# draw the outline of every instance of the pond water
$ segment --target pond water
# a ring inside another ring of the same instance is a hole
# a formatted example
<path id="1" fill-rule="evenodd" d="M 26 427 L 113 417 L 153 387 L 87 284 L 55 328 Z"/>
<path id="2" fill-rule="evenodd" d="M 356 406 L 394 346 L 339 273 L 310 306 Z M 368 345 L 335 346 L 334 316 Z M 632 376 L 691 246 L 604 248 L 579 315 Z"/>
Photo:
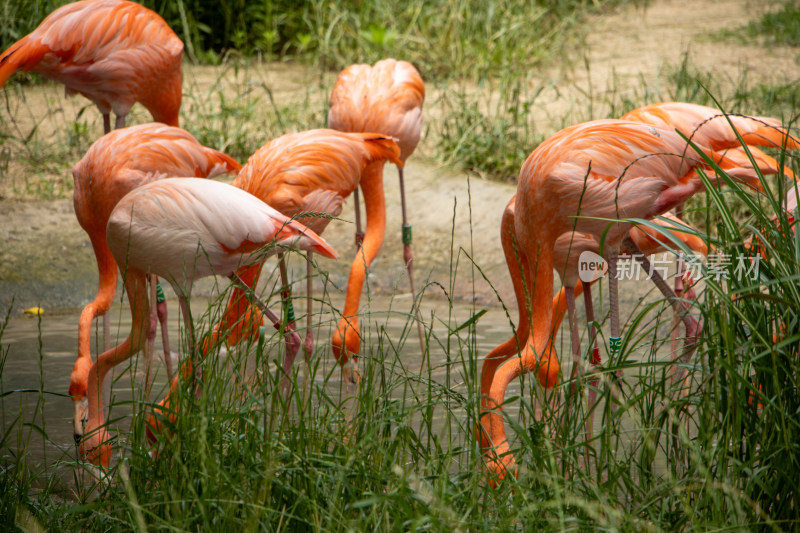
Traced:
<path id="1" fill-rule="evenodd" d="M 35 456 L 45 455 L 50 459 L 65 453 L 73 455 L 72 402 L 67 395 L 70 376 L 77 352 L 77 327 L 79 310 L 10 319 L 0 337 L 0 342 L 5 356 L 0 385 L 4 395 L 1 399 L 3 432 L 22 422 L 37 424 L 46 435 L 45 443 L 32 444 L 28 450 Z M 410 298 L 370 299 L 361 321 L 362 327 L 383 328 L 391 339 L 405 336 L 400 352 L 403 363 L 410 372 L 418 372 L 421 364 L 420 350 L 416 327 L 408 321 Z M 428 326 L 433 325 L 435 339 L 445 339 L 449 327 L 454 329 L 482 309 L 463 304 L 454 305 L 450 318 L 448 302 L 432 300 L 423 305 L 424 320 Z M 511 329 L 504 310 L 494 307 L 480 317 L 475 338 L 479 354 L 484 354 L 509 337 Z M 323 325 L 315 330 L 320 368 L 317 379 L 322 380 L 331 373 L 332 378 L 325 380 L 332 386 L 341 381 L 334 371 L 335 361 L 328 347 L 333 320 L 329 317 L 321 320 Z M 132 395 L 129 371 L 133 368 L 136 385 L 142 387 L 144 380 L 143 362 L 134 357 L 115 370 L 114 396 L 117 401 L 130 400 Z M 111 318 L 112 344 L 122 342 L 130 329 L 130 315 L 127 305 L 116 304 L 110 311 Z M 154 357 L 152 399 L 160 398 L 166 387 L 166 374 L 158 332 Z M 174 357 L 182 325 L 177 300 L 168 300 L 169 330 Z M 431 366 L 433 380 L 443 380 L 446 372 L 444 362 L 446 355 L 435 340 L 431 345 Z M 192 304 L 193 316 L 198 317 L 206 310 L 204 298 L 195 298 Z M 302 355 L 298 355 L 295 365 L 302 365 Z M 32 437 L 34 442 L 42 440 L 34 433 Z M 96 331 L 101 323 L 98 318 L 95 322 Z M 465 328 L 461 333 L 465 339 L 468 332 Z M 93 358 L 98 353 L 93 345 Z M 365 342 L 370 342 L 371 332 Z"/>
<path id="2" fill-rule="evenodd" d="M 72 423 L 72 400 L 66 395 L 77 349 L 77 327 L 79 310 L 32 317 L 11 318 L 0 336 L 3 360 L 0 396 L 3 433 L 11 436 L 2 455 L 26 450 L 32 460 L 76 460 Z M 483 356 L 510 336 L 509 318 L 501 307 L 481 307 L 465 304 L 449 304 L 445 300 L 428 299 L 422 303 L 422 316 L 428 330 L 432 329 L 430 347 L 432 380 L 462 394 L 466 391 L 465 366 L 453 353 L 466 353 L 465 345 L 472 345 L 479 359 L 474 363 L 479 372 Z M 368 298 L 362 309 L 361 327 L 366 333 L 361 354 L 367 354 L 379 336 L 400 342 L 398 355 L 409 374 L 418 373 L 422 362 L 415 323 L 409 320 L 410 296 L 392 298 Z M 356 389 L 343 385 L 329 346 L 334 318 L 323 314 L 315 334 L 319 367 L 315 378 L 334 394 L 353 395 Z M 123 404 L 115 416 L 130 417 L 131 407 L 127 402 L 136 396 L 140 398 L 144 383 L 144 363 L 135 356 L 114 371 L 113 401 Z M 112 345 L 123 341 L 130 329 L 130 315 L 127 305 L 117 304 L 111 309 Z M 167 386 L 159 333 L 157 337 L 153 364 L 154 374 L 151 400 L 161 399 Z M 182 323 L 177 301 L 168 300 L 170 336 L 173 348 L 178 345 Z M 569 374 L 568 337 L 559 334 L 558 344 L 564 376 Z M 195 297 L 192 304 L 193 315 L 200 318 L 207 308 L 207 298 Z M 483 310 L 473 331 L 468 326 L 453 334 L 458 327 Z M 520 393 L 520 382 L 514 382 L 508 389 L 507 398 Z M 124 430 L 128 421 L 121 419 L 114 423 Z M 506 410 L 513 414 L 519 409 L 516 402 Z M 294 367 L 305 367 L 299 354 Z M 451 349 L 449 366 L 446 347 L 449 340 Z M 531 391 L 530 380 L 522 386 Z M 594 423 L 598 428 L 599 408 Z M 102 321 L 95 320 L 96 329 Z"/>

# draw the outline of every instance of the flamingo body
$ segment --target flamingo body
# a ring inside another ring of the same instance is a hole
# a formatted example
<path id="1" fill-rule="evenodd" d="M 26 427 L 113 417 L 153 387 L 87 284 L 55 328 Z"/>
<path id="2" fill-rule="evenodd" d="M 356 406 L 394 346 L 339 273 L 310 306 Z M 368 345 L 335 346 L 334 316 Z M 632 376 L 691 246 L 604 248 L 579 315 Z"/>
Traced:
<path id="1" fill-rule="evenodd" d="M 335 259 L 337 254 L 328 244 L 301 224 L 290 219 L 249 193 L 222 183 L 194 178 L 167 178 L 135 189 L 119 202 L 109 218 L 107 233 L 109 248 L 119 263 L 142 271 L 154 273 L 170 281 L 178 293 L 190 294 L 192 280 L 213 275 L 228 275 L 244 264 L 263 262 L 267 257 L 260 248 L 274 240 L 283 245 L 317 252 Z"/>
<path id="2" fill-rule="evenodd" d="M 90 351 L 91 325 L 94 318 L 107 312 L 116 293 L 117 281 L 117 263 L 108 247 L 106 236 L 106 227 L 112 210 L 125 195 L 138 187 L 163 178 L 176 176 L 213 177 L 225 173 L 238 171 L 242 166 L 227 155 L 202 145 L 189 133 L 179 128 L 157 123 L 150 123 L 116 130 L 102 137 L 93 144 L 84 156 L 73 168 L 74 192 L 73 196 L 75 213 L 79 223 L 89 236 L 98 265 L 99 283 L 97 295 L 82 311 L 79 321 L 78 336 L 78 355 L 71 375 L 69 393 L 75 403 L 75 434 L 80 436 L 86 415 L 87 378 L 92 362 Z"/>
<path id="3" fill-rule="evenodd" d="M 155 121 L 177 126 L 182 93 L 181 84 L 181 66 L 183 43 L 160 16 L 137 3 L 120 0 L 85 0 L 65 5 L 51 13 L 34 31 L 21 39 L 0 55 L 0 88 L 16 70 L 33 71 L 65 85 L 68 93 L 80 93 L 97 105 L 104 117 L 113 111 L 118 118 L 126 116 L 135 102 L 139 102 L 149 110 Z"/>
<path id="4" fill-rule="evenodd" d="M 340 72 L 331 94 L 328 121 L 329 128 L 347 132 L 376 132 L 394 137 L 400 147 L 400 160 L 404 162 L 413 153 L 420 139 L 422 120 L 422 110 L 425 94 L 424 83 L 419 73 L 411 63 L 392 59 L 379 61 L 373 66 L 362 64 L 352 65 Z"/>
<path id="5" fill-rule="evenodd" d="M 299 223 L 291 220 L 246 192 L 222 183 L 199 178 L 167 178 L 140 186 L 120 200 L 109 217 L 107 235 L 109 248 L 126 275 L 125 281 L 133 318 L 131 333 L 122 344 L 101 354 L 90 370 L 88 382 L 89 417 L 85 436 L 81 444 L 81 452 L 94 463 L 109 466 L 110 450 L 103 418 L 100 385 L 109 370 L 139 351 L 143 344 L 149 310 L 147 293 L 144 289 L 146 273 L 152 273 L 170 281 L 177 293 L 186 299 L 193 280 L 210 275 L 230 275 L 245 262 L 262 263 L 275 249 L 266 250 L 262 247 L 271 243 L 314 251 L 336 259 L 336 253 L 325 241 Z M 189 323 L 183 299 L 185 320 Z"/>

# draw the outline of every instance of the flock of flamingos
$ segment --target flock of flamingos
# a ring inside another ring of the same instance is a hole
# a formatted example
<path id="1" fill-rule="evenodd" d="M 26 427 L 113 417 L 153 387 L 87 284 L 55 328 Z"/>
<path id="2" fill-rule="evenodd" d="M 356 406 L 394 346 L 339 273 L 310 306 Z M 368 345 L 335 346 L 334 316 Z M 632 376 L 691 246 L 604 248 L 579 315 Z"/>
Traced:
<path id="1" fill-rule="evenodd" d="M 307 251 L 309 321 L 313 253 L 336 259 L 337 254 L 320 236 L 351 194 L 355 197 L 357 252 L 351 267 L 344 306 L 331 343 L 334 355 L 352 381 L 361 343 L 358 319 L 359 300 L 367 269 L 379 251 L 386 230 L 383 167 L 387 161 L 398 165 L 403 213 L 404 258 L 413 290 L 411 228 L 406 217 L 402 167 L 419 142 L 425 89 L 420 73 L 408 62 L 385 59 L 373 65 L 352 65 L 340 73 L 330 98 L 329 128 L 292 133 L 265 143 L 243 166 L 225 154 L 202 145 L 177 125 L 182 95 L 182 42 L 159 15 L 137 4 L 121 0 L 85 0 L 62 6 L 0 56 L 0 88 L 16 70 L 33 71 L 64 84 L 68 93 L 79 93 L 96 104 L 103 116 L 105 133 L 73 168 L 75 214 L 91 240 L 99 270 L 99 293 L 80 313 L 77 357 L 68 390 L 74 404 L 74 432 L 82 455 L 94 464 L 109 467 L 111 451 L 103 414 L 102 381 L 110 369 L 143 350 L 152 350 L 158 320 L 165 321 L 164 307 L 156 305 L 156 276 L 168 281 L 179 296 L 191 353 L 202 357 L 215 341 L 233 344 L 255 337 L 265 317 L 286 334 L 285 390 L 293 359 L 300 349 L 312 353 L 311 326 L 301 341 L 292 315 L 287 326 L 253 295 L 264 260 L 277 251 L 285 288 L 289 287 L 282 256 L 285 246 Z M 616 262 L 623 248 L 643 261 L 672 239 L 680 239 L 697 252 L 706 253 L 706 245 L 679 219 L 683 203 L 704 187 L 697 169 L 712 172 L 715 165 L 755 191 L 761 188 L 758 175 L 782 172 L 777 162 L 756 146 L 800 148 L 779 120 L 722 114 L 716 109 L 685 103 L 660 103 L 637 109 L 618 119 L 597 120 L 567 127 L 540 144 L 521 167 L 517 192 L 502 215 L 501 238 L 518 301 L 519 321 L 515 334 L 485 357 L 481 375 L 482 417 L 477 433 L 494 481 L 517 471 L 509 449 L 501 411 L 507 385 L 523 372 L 535 372 L 542 386 L 552 388 L 561 376 L 553 342 L 558 324 L 568 310 L 574 362 L 582 355 L 575 313 L 575 296 L 583 292 L 588 319 L 592 321 L 590 283 L 578 282 L 578 257 L 587 250 L 602 254 L 608 263 L 612 354 L 619 335 Z M 201 344 L 194 339 L 187 300 L 194 280 L 211 274 L 228 276 L 235 285 L 223 320 Z M 131 332 L 121 345 L 108 347 L 108 310 L 116 292 L 117 269 L 122 273 L 133 317 Z M 690 291 L 676 293 L 654 272 L 654 280 L 686 327 L 682 357 L 691 355 L 703 326 L 687 312 Z M 190 356 L 178 373 L 166 361 L 172 383 L 158 416 L 150 415 L 148 436 L 155 441 L 165 418 L 176 417 L 175 392 L 194 373 Z M 104 349 L 93 362 L 90 351 L 91 324 L 97 316 L 104 316 Z M 137 101 L 149 110 L 155 122 L 125 128 L 125 117 Z M 662 231 L 636 226 L 626 220 L 655 218 Z M 366 219 L 362 234 L 357 188 L 364 196 Z M 237 175 L 231 185 L 208 179 L 226 173 Z M 554 269 L 560 275 L 563 288 L 554 298 Z M 590 348 L 592 363 L 599 364 L 598 349 Z M 116 114 L 115 129 L 111 131 L 110 112 Z M 786 209 L 795 209 L 792 193 Z"/>

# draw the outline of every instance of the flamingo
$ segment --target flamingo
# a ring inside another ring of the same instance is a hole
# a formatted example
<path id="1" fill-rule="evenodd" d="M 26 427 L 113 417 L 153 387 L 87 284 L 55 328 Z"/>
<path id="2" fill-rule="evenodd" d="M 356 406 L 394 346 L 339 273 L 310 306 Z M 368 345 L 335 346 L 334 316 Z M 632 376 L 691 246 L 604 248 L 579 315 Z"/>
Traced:
<path id="1" fill-rule="evenodd" d="M 84 0 L 65 5 L 52 12 L 35 30 L 18 41 L 0 55 L 0 87 L 19 69 L 36 72 L 65 85 L 67 94 L 80 93 L 94 103 L 102 113 L 105 133 L 110 131 L 110 111 L 116 114 L 115 128 L 124 127 L 126 117 L 135 102 L 139 102 L 150 111 L 154 121 L 177 127 L 182 94 L 181 64 L 184 44 L 158 14 L 136 3 L 122 0 Z"/>
<path id="2" fill-rule="evenodd" d="M 157 123 L 150 123 L 116 130 L 97 140 L 73 169 L 74 189 L 74 208 L 79 223 L 89 236 L 98 265 L 99 281 L 97 295 L 81 312 L 78 329 L 78 355 L 71 374 L 69 392 L 74 404 L 74 433 L 77 443 L 83 433 L 83 425 L 87 418 L 87 377 L 93 361 L 90 354 L 91 324 L 95 317 L 104 315 L 104 329 L 108 323 L 106 314 L 116 293 L 117 279 L 117 265 L 106 242 L 106 228 L 109 217 L 116 204 L 130 191 L 149 182 L 173 176 L 213 177 L 228 172 L 236 173 L 242 166 L 227 155 L 202 145 L 189 133 L 179 128 Z M 165 317 L 161 314 L 162 338 L 169 377 L 173 376 Z M 154 322 L 148 340 L 156 333 Z"/>
<path id="3" fill-rule="evenodd" d="M 320 234 L 333 217 L 338 216 L 347 197 L 360 185 L 365 194 L 367 210 L 367 224 L 364 243 L 351 264 L 343 316 L 350 317 L 350 325 L 357 327 L 357 312 L 367 267 L 376 257 L 382 242 L 385 229 L 385 210 L 382 175 L 383 165 L 388 160 L 399 165 L 399 146 L 390 138 L 379 134 L 345 133 L 328 129 L 321 129 L 285 135 L 269 142 L 251 156 L 232 184 L 252 194 L 273 206 L 287 216 L 295 217 Z M 216 326 L 202 352 L 223 336 L 229 345 L 257 336 L 261 318 L 260 313 L 249 305 L 245 292 L 235 287 L 231 296 L 222 322 Z M 347 353 L 359 353 L 352 347 L 360 344 L 359 330 L 350 327 L 347 339 L 348 352 L 337 348 L 338 332 L 334 334 L 334 354 L 344 370 L 346 379 L 355 380 L 358 375 L 348 365 Z M 260 273 L 260 264 L 239 269 L 237 275 L 246 286 L 256 287 Z M 311 352 L 312 336 L 307 332 L 304 346 L 307 353 Z M 307 270 L 311 277 L 311 254 L 309 254 Z M 311 291 L 309 286 L 308 299 L 311 316 Z M 322 217 L 309 216 L 315 213 L 325 213 Z M 287 361 L 297 353 L 287 353 Z M 283 367 L 288 369 L 292 363 L 285 363 Z M 168 396 L 165 405 L 172 401 Z"/>
<path id="4" fill-rule="evenodd" d="M 789 134 L 788 130 L 778 119 L 725 113 L 713 107 L 681 102 L 663 102 L 640 107 L 625 114 L 620 118 L 676 130 L 701 147 L 720 151 L 724 156 L 718 165 L 730 175 L 748 175 L 758 178 L 754 166 L 764 175 L 778 174 L 781 167 L 778 161 L 756 147 L 766 147 L 794 149 L 800 148 L 799 141 Z M 675 295 L 682 296 L 684 289 L 683 264 L 679 258 L 674 285 Z M 784 168 L 783 173 L 794 180 L 794 175 L 790 169 Z M 677 206 L 676 211 L 678 218 L 682 218 L 682 206 Z M 678 315 L 673 320 L 674 329 L 678 327 Z M 673 339 L 673 351 L 677 347 Z"/>
<path id="5" fill-rule="evenodd" d="M 422 78 L 414 66 L 409 62 L 392 59 L 383 59 L 372 66 L 364 64 L 351 65 L 340 72 L 331 94 L 328 121 L 328 126 L 333 129 L 348 132 L 376 132 L 395 137 L 400 148 L 400 161 L 404 162 L 414 151 L 420 139 L 425 88 Z M 412 229 L 407 219 L 403 167 L 398 166 L 401 200 L 404 259 L 408 272 L 412 297 L 416 295 L 413 276 Z M 356 218 L 356 245 L 360 246 L 363 236 L 360 223 L 360 208 L 357 189 L 353 192 Z M 425 348 L 421 320 L 418 309 L 416 314 L 421 350 L 424 358 Z"/>
<path id="6" fill-rule="evenodd" d="M 574 379 L 579 368 L 579 358 L 580 350 L 577 323 L 574 317 L 574 298 L 583 294 L 587 321 L 590 325 L 589 342 L 593 346 L 595 337 L 593 308 L 590 288 L 599 278 L 586 282 L 579 283 L 579 259 L 584 251 L 599 253 L 599 244 L 591 234 L 569 232 L 562 235 L 556 240 L 554 251 L 554 262 L 557 272 L 561 278 L 563 286 L 553 299 L 553 331 L 557 331 L 566 311 L 569 311 L 573 358 L 572 378 Z M 514 207 L 516 199 L 514 194 L 505 208 L 501 221 L 501 242 L 516 298 L 518 309 L 518 325 L 511 338 L 497 346 L 486 356 L 482 367 L 480 385 L 482 407 L 484 411 L 491 408 L 490 391 L 496 370 L 501 364 L 520 351 L 521 344 L 529 334 L 528 314 L 526 310 L 526 299 L 521 270 L 527 263 L 527 259 L 518 247 L 516 241 Z M 665 235 L 650 227 L 638 226 L 631 229 L 630 236 L 646 256 L 667 250 L 672 243 Z M 667 214 L 662 217 L 667 220 L 654 220 L 662 229 L 681 241 L 691 250 L 707 256 L 708 246 L 697 236 L 678 229 L 676 217 Z M 478 439 L 484 452 L 489 451 L 488 422 L 478 427 Z M 598 348 L 594 347 L 590 351 L 592 365 L 597 366 L 601 361 Z M 590 389 L 588 412 L 592 412 L 596 392 Z M 587 440 L 593 435 L 590 416 L 586 423 Z"/>
<path id="7" fill-rule="evenodd" d="M 211 180 L 195 178 L 166 178 L 137 187 L 119 201 L 109 217 L 107 232 L 108 247 L 123 272 L 133 318 L 130 335 L 123 343 L 101 354 L 90 370 L 88 380 L 89 416 L 85 435 L 81 443 L 81 453 L 93 463 L 108 468 L 110 457 L 107 428 L 104 424 L 101 390 L 104 376 L 114 366 L 123 362 L 141 349 L 148 330 L 149 307 L 145 281 L 147 274 L 152 273 L 168 280 L 178 295 L 189 335 L 193 339 L 188 302 L 193 280 L 212 275 L 227 275 L 235 279 L 235 270 L 243 264 L 263 262 L 276 249 L 270 244 L 314 251 L 335 259 L 337 253 L 320 237 L 298 222 L 292 221 L 255 197 L 235 187 Z M 264 307 L 265 312 L 280 326 L 278 317 Z"/>
<path id="8" fill-rule="evenodd" d="M 632 225 L 621 220 L 629 218 L 653 218 L 681 204 L 704 187 L 694 170 L 701 164 L 701 156 L 672 131 L 645 124 L 616 120 L 602 120 L 579 124 L 562 130 L 536 148 L 521 169 L 515 208 L 515 229 L 522 252 L 527 259 L 524 275 L 526 293 L 532 297 L 528 323 L 533 325 L 520 357 L 511 360 L 497 371 L 490 388 L 489 405 L 495 409 L 503 403 L 507 385 L 521 372 L 536 371 L 541 384 L 549 389 L 556 384 L 559 367 L 552 344 L 553 284 L 554 247 L 557 239 L 565 233 L 576 231 L 593 235 L 599 242 L 604 235 L 610 280 L 611 338 L 619 339 L 616 276 L 616 261 L 620 246 L 636 247 L 628 235 Z M 489 435 L 494 449 L 487 466 L 501 479 L 514 469 L 514 458 L 509 449 L 501 416 L 495 411 L 488 414 Z M 707 157 L 720 161 L 721 155 L 701 148 Z M 662 279 L 660 289 L 666 294 L 672 293 Z M 736 178 L 755 187 L 752 177 Z M 674 295 L 669 297 L 673 305 L 681 305 Z M 608 219 L 617 221 L 609 226 Z"/>

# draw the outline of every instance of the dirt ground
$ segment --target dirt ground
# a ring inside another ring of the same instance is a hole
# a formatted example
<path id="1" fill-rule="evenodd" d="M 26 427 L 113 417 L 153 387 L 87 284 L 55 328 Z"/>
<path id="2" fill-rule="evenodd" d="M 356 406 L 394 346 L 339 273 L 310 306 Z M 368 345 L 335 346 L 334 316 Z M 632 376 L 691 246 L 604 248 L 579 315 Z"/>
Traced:
<path id="1" fill-rule="evenodd" d="M 549 86 L 537 100 L 536 119 L 543 128 L 555 131 L 569 113 L 581 119 L 598 118 L 602 110 L 592 110 L 593 117 L 582 117 L 590 101 L 602 91 L 631 92 L 664 83 L 662 75 L 666 65 L 677 65 L 686 53 L 698 70 L 722 73 L 733 81 L 743 72 L 770 80 L 795 80 L 800 72 L 797 49 L 721 43 L 708 38 L 709 34 L 725 28 L 735 29 L 756 18 L 767 5 L 739 0 L 692 2 L 673 0 L 654 0 L 644 8 L 629 8 L 591 21 L 593 27 L 584 50 L 575 52 L 586 60 L 532 74 L 532 81 Z M 62 198 L 72 177 L 63 161 L 55 161 L 37 176 L 20 175 L 29 167 L 21 161 L 26 154 L 11 153 L 0 144 L 0 312 L 4 313 L 14 300 L 14 315 L 35 304 L 50 312 L 84 305 L 94 297 L 97 277 L 93 254 L 88 239 L 75 220 L 71 200 Z M 428 281 L 436 281 L 462 299 L 473 299 L 487 305 L 496 300 L 493 289 L 470 266 L 466 255 L 460 255 L 455 282 L 451 283 L 451 250 L 465 249 L 504 298 L 511 294 L 499 241 L 499 221 L 504 206 L 514 191 L 514 186 L 478 179 L 430 161 L 431 150 L 424 139 L 406 169 L 410 216 L 413 225 L 418 288 Z M 55 86 L 0 89 L 2 131 L 19 136 L 37 124 L 40 132 L 53 130 L 54 144 L 70 141 L 62 130 L 66 117 L 75 117 L 88 105 L 84 99 L 64 99 L 63 90 Z M 381 254 L 371 270 L 370 291 L 404 292 L 408 289 L 401 264 L 400 217 L 396 171 L 387 167 L 385 182 L 388 207 L 387 239 Z M 249 71 L 247 83 L 268 83 L 278 103 L 295 97 L 318 73 L 290 64 L 269 64 L 260 72 Z M 334 283 L 343 289 L 352 252 L 352 225 L 341 222 L 330 226 L 325 236 L 340 252 L 342 261 L 324 263 Z M 196 95 L 231 81 L 215 67 L 185 66 L 184 82 Z M 91 121 L 85 136 L 97 139 L 101 130 L 99 114 L 89 106 L 82 115 Z M 42 191 L 46 186 L 56 200 L 31 200 L 31 191 Z M 150 118 L 140 107 L 135 109 L 129 123 L 143 123 Z M 341 218 L 352 221 L 352 202 L 347 203 Z M 442 295 L 443 289 L 431 286 L 428 296 Z M 437 87 L 428 87 L 429 101 L 435 101 Z M 185 101 L 183 106 L 204 105 L 197 100 Z M 334 74 L 323 82 L 332 87 Z M 327 94 L 314 95 L 323 103 Z"/>

